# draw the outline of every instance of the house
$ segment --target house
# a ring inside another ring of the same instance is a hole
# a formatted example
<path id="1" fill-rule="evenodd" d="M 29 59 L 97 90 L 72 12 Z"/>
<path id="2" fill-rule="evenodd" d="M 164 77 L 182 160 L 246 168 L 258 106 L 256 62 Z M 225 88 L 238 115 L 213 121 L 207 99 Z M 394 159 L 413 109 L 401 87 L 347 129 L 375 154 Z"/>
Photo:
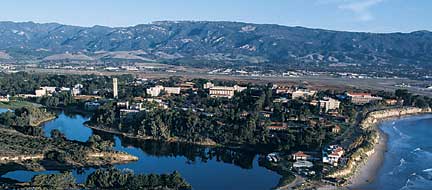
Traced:
<path id="1" fill-rule="evenodd" d="M 293 154 L 292 155 L 293 160 L 297 161 L 302 160 L 310 160 L 311 158 L 311 156 L 307 154 L 302 151 L 299 151 Z"/>
<path id="2" fill-rule="evenodd" d="M 331 145 L 323 149 L 322 154 L 323 154 L 322 159 L 323 163 L 326 163 L 335 166 L 337 166 L 341 157 L 343 156 L 345 152 L 343 148 L 337 145 Z"/>
<path id="3" fill-rule="evenodd" d="M 267 161 L 272 162 L 279 162 L 280 158 L 279 159 L 279 154 L 277 153 L 271 153 L 266 156 Z"/>
<path id="4" fill-rule="evenodd" d="M 382 98 L 377 96 L 372 96 L 371 94 L 367 93 L 346 93 L 347 97 L 350 99 L 353 104 L 361 105 L 373 102 L 373 101 L 377 101 L 382 100 Z"/>
<path id="5" fill-rule="evenodd" d="M 335 110 L 339 109 L 340 105 L 340 101 L 336 100 L 332 98 L 326 97 L 324 97 L 323 100 L 319 100 L 318 103 L 320 110 L 326 113 L 331 110 Z"/>

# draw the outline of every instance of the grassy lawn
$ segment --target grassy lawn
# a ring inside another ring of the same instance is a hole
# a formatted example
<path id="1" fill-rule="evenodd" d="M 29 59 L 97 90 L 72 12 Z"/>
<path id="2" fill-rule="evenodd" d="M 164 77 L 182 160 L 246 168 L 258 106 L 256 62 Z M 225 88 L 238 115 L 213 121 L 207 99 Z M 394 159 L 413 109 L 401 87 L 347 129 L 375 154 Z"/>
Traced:
<path id="1" fill-rule="evenodd" d="M 12 100 L 9 102 L 0 102 L 0 108 L 17 109 L 17 108 L 26 107 L 39 107 L 42 105 L 38 104 L 37 104 L 25 101 L 19 101 Z"/>

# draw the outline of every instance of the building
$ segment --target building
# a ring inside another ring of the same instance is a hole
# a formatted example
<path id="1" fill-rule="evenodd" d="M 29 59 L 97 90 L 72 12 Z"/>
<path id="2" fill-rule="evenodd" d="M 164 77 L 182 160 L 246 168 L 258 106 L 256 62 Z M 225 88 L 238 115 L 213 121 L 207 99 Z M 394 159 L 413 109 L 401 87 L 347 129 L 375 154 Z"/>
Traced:
<path id="1" fill-rule="evenodd" d="M 129 109 L 133 110 L 137 110 L 141 111 L 144 110 L 143 103 L 134 103 L 130 105 L 129 108 Z"/>
<path id="2" fill-rule="evenodd" d="M 292 100 L 293 99 L 297 99 L 302 98 L 313 97 L 316 93 L 316 91 L 313 91 L 305 89 L 301 89 L 297 90 L 291 93 Z"/>
<path id="3" fill-rule="evenodd" d="M 267 126 L 267 130 L 268 129 L 272 131 L 280 131 L 287 130 L 288 126 L 287 123 L 279 122 L 272 122 L 270 126 Z"/>
<path id="4" fill-rule="evenodd" d="M 214 84 L 210 82 L 208 82 L 204 84 L 203 87 L 205 89 L 209 89 L 214 87 Z"/>
<path id="5" fill-rule="evenodd" d="M 386 99 L 385 101 L 387 105 L 394 105 L 398 104 L 398 100 L 394 99 Z"/>
<path id="6" fill-rule="evenodd" d="M 150 96 L 155 97 L 159 96 L 161 92 L 164 88 L 163 86 L 157 85 L 157 86 L 146 89 L 146 93 Z"/>
<path id="7" fill-rule="evenodd" d="M 337 145 L 331 145 L 323 149 L 322 154 L 323 154 L 322 159 L 323 163 L 326 163 L 335 166 L 337 166 L 341 157 L 343 156 L 345 152 L 343 148 Z"/>
<path id="8" fill-rule="evenodd" d="M 370 103 L 376 101 L 382 100 L 382 98 L 377 96 L 372 96 L 371 94 L 367 93 L 347 93 L 348 98 L 350 99 L 353 104 L 363 105 L 364 104 Z"/>
<path id="9" fill-rule="evenodd" d="M 311 158 L 311 156 L 307 154 L 302 151 L 299 151 L 293 154 L 292 155 L 293 160 L 297 161 L 302 160 L 310 160 Z"/>
<path id="10" fill-rule="evenodd" d="M 123 102 L 117 102 L 116 104 L 117 108 L 124 109 L 129 109 L 129 102 L 127 101 Z"/>
<path id="11" fill-rule="evenodd" d="M 10 96 L 8 95 L 4 96 L 0 96 L 0 102 L 9 102 L 10 100 Z"/>
<path id="12" fill-rule="evenodd" d="M 341 129 L 339 125 L 334 125 L 336 126 L 332 127 L 331 131 L 333 132 L 331 133 L 336 133 L 334 134 L 340 133 Z"/>
<path id="13" fill-rule="evenodd" d="M 40 87 L 40 88 L 35 90 L 35 95 L 36 97 L 40 97 L 50 95 L 55 92 L 56 92 L 56 87 Z"/>
<path id="14" fill-rule="evenodd" d="M 118 79 L 117 78 L 113 78 L 113 98 L 117 99 L 118 97 Z"/>
<path id="15" fill-rule="evenodd" d="M 246 89 L 246 87 L 241 87 L 237 85 L 233 86 L 235 87 L 217 86 L 215 86 L 209 89 L 209 93 L 211 97 L 224 97 L 231 98 L 234 96 L 235 92 L 240 92 Z"/>
<path id="16" fill-rule="evenodd" d="M 340 105 L 340 101 L 334 99 L 332 98 L 326 97 L 322 99 L 324 100 L 319 100 L 319 102 L 318 102 L 320 110 L 326 112 L 326 113 L 331 110 L 335 110 L 339 109 Z"/>
<path id="17" fill-rule="evenodd" d="M 166 94 L 171 94 L 169 95 L 174 94 L 180 94 L 180 92 L 181 88 L 179 87 L 164 87 L 163 90 Z"/>

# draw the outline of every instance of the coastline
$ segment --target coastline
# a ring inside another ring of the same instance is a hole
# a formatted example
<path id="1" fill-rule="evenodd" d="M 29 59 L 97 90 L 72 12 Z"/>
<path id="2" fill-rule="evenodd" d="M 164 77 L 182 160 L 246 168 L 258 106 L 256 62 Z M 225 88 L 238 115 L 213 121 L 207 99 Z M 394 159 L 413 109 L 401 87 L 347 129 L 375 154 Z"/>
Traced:
<path id="1" fill-rule="evenodd" d="M 417 115 L 430 114 L 431 112 L 431 108 L 424 109 L 411 107 L 406 108 L 388 109 L 383 110 L 375 111 L 368 113 L 367 117 L 362 121 L 361 126 L 363 130 L 370 130 L 376 137 L 369 140 L 370 143 L 372 143 L 372 147 L 369 151 L 367 147 L 362 147 L 358 149 L 366 149 L 361 152 L 363 156 L 355 158 L 351 158 L 349 159 L 358 160 L 357 163 L 354 161 L 349 167 L 348 172 L 345 172 L 345 178 L 347 179 L 347 183 L 343 185 L 349 189 L 363 189 L 374 181 L 384 161 L 384 155 L 387 149 L 387 145 L 388 139 L 387 135 L 384 133 L 380 127 L 380 124 L 384 121 Z"/>
<path id="2" fill-rule="evenodd" d="M 379 134 L 379 139 L 377 144 L 375 144 L 373 152 L 364 164 L 364 165 L 360 166 L 353 176 L 348 180 L 350 185 L 346 186 L 350 189 L 357 190 L 365 189 L 363 188 L 368 185 L 374 181 L 384 161 L 384 155 L 387 149 L 387 145 L 388 139 L 387 135 L 381 130 L 379 126 L 376 126 L 377 130 Z"/>

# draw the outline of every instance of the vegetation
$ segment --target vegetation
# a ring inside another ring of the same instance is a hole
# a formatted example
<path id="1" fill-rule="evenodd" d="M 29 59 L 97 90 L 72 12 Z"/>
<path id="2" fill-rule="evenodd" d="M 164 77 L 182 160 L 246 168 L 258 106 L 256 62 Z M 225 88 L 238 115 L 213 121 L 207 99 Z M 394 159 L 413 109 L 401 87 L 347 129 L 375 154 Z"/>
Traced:
<path id="1" fill-rule="evenodd" d="M 37 126 L 43 122 L 56 118 L 54 114 L 49 112 L 42 108 L 32 107 L 23 107 L 16 109 L 12 112 L 10 111 L 0 114 L 0 124 L 5 126 L 9 126 L 23 133 L 33 135 L 43 135 L 42 129 Z"/>
<path id="2" fill-rule="evenodd" d="M 183 190 L 192 189 L 190 185 L 181 177 L 179 173 L 175 171 L 171 174 L 161 174 L 163 175 L 149 174 L 150 175 L 138 174 L 134 175 L 131 171 L 127 170 L 122 171 L 114 168 L 109 168 L 111 169 L 101 170 L 102 169 L 97 170 L 88 176 L 86 183 L 86 186 L 92 189 L 157 189 L 179 189 Z"/>

